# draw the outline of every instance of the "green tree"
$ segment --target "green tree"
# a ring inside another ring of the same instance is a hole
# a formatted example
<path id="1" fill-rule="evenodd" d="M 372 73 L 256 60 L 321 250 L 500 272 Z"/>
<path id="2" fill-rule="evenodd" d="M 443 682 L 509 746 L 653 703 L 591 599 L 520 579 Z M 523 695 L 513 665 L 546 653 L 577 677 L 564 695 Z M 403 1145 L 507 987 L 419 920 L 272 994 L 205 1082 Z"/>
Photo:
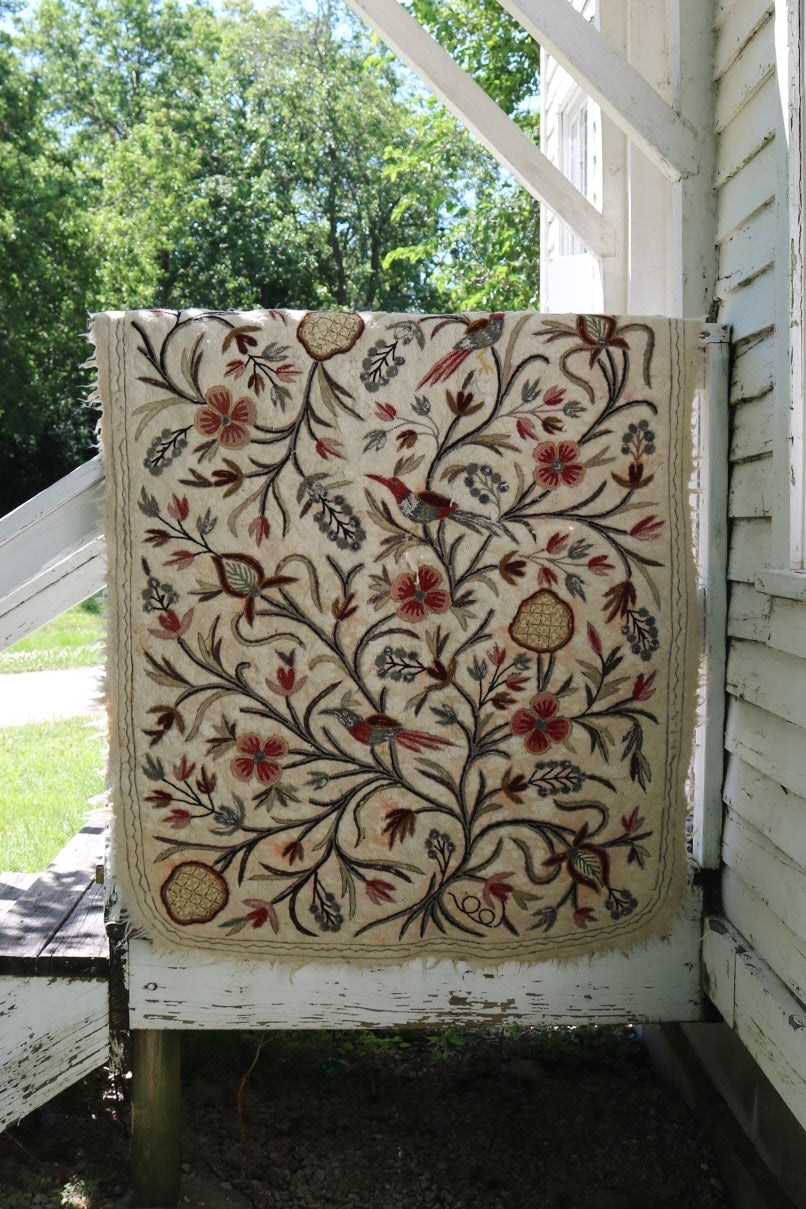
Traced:
<path id="1" fill-rule="evenodd" d="M 449 218 L 449 239 L 443 242 L 437 282 L 457 309 L 535 308 L 539 301 L 539 206 L 535 199 L 512 179 L 483 148 L 461 129 L 443 106 L 432 98 L 424 108 L 421 136 L 413 155 L 465 165 L 465 188 L 445 200 Z M 473 78 L 536 143 L 538 136 L 539 47 L 525 30 L 494 0 L 454 0 L 448 5 L 436 0 L 403 0 L 407 8 Z M 431 241 L 421 251 L 431 250 Z"/>
<path id="2" fill-rule="evenodd" d="M 342 306 L 369 308 L 432 307 L 442 302 L 429 258 L 387 261 L 387 252 L 439 223 L 445 172 L 438 166 L 425 178 L 417 162 L 393 177 L 384 170 L 387 151 L 408 149 L 418 132 L 421 103 L 402 83 L 400 71 L 387 61 L 367 61 L 371 42 L 361 27 L 322 4 L 318 14 L 289 20 L 277 8 L 258 13 L 247 3 L 233 4 L 218 16 L 204 4 L 182 5 L 175 0 L 42 0 L 37 52 L 52 105 L 51 121 L 69 133 L 93 197 L 90 218 L 93 239 L 101 254 L 97 305 Z"/>
<path id="3" fill-rule="evenodd" d="M 85 356 L 86 304 L 94 267 L 86 245 L 86 220 L 82 213 L 80 184 L 64 148 L 43 126 L 44 91 L 41 82 L 23 67 L 10 33 L 0 29 L 0 354 L 4 386 L 0 398 L 0 514 L 82 460 L 91 441 L 93 422 L 83 402 L 79 367 Z M 0 17 L 11 14 L 11 6 L 5 5 Z"/>
<path id="4" fill-rule="evenodd" d="M 533 305 L 537 295 L 537 209 L 530 198 L 502 174 L 492 159 L 385 53 L 337 0 L 320 0 L 313 14 L 294 5 L 257 11 L 250 0 L 230 0 L 220 9 L 207 0 L 39 0 L 29 34 L 0 33 L 0 353 L 7 389 L 0 411 L 0 512 L 75 466 L 91 447 L 94 414 L 82 404 L 89 376 L 81 368 L 86 311 L 137 306 L 341 306 L 357 309 L 484 309 Z M 460 0 L 450 6 L 410 0 L 415 9 L 509 112 L 533 132 L 535 128 L 536 48 L 492 0 Z M 12 12 L 7 0 L 0 0 L 0 16 Z"/>

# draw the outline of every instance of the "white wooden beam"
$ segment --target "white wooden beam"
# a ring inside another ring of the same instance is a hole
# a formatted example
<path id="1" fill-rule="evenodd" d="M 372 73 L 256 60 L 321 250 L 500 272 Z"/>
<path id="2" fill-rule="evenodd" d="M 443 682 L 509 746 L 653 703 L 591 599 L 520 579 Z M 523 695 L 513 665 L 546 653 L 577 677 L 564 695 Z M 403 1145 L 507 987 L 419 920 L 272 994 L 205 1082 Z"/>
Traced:
<path id="1" fill-rule="evenodd" d="M 99 455 L 0 519 L 0 651 L 100 589 L 105 581 L 105 549 L 102 532 L 103 467 Z"/>
<path id="2" fill-rule="evenodd" d="M 672 26 L 673 104 L 679 108 L 682 118 L 692 124 L 696 121 L 703 132 L 698 151 L 698 170 L 672 184 L 671 314 L 687 318 L 708 316 L 714 297 L 717 276 L 715 163 L 716 143 L 714 136 L 713 34 L 710 5 L 684 0 L 671 0 Z"/>
<path id="3" fill-rule="evenodd" d="M 109 1053 L 109 1015 L 107 983 L 105 979 L 55 979 L 40 977 L 2 976 L 0 980 L 0 1019 L 4 1022 L 0 1044 L 0 1131 L 36 1109 L 107 1061 Z"/>
<path id="4" fill-rule="evenodd" d="M 581 86 L 644 153 L 673 181 L 697 172 L 699 164 L 699 136 L 694 126 L 680 117 L 634 67 L 609 45 L 594 27 L 566 0 L 498 0 L 501 4 L 531 35 Z"/>
<path id="5" fill-rule="evenodd" d="M 704 622 L 704 698 L 701 720 L 695 744 L 693 856 L 702 868 L 719 869 L 721 857 L 723 764 L 724 759 L 725 667 L 727 592 L 728 395 L 730 328 L 720 325 L 704 325 L 699 341 L 707 350 L 705 389 L 700 401 L 698 420 L 698 444 L 699 478 L 697 498 L 698 554 L 698 585 L 702 598 Z"/>
<path id="6" fill-rule="evenodd" d="M 507 962 L 493 969 L 472 966 L 465 962 L 419 961 L 379 968 L 309 963 L 298 968 L 197 954 L 158 952 L 147 941 L 131 938 L 128 950 L 130 1026 L 137 1029 L 226 1029 L 428 1027 L 568 1024 L 700 1019 L 702 1012 L 698 954 L 701 934 L 701 892 L 689 888 L 680 912 L 670 923 L 667 933 L 627 952 L 607 952 L 566 961 L 521 965 Z M 125 899 L 118 896 L 114 911 L 125 910 Z M 113 894 L 120 889 L 108 879 L 106 888 Z"/>
<path id="7" fill-rule="evenodd" d="M 349 6 L 455 115 L 459 120 L 530 193 L 559 215 L 593 254 L 600 258 L 614 253 L 615 241 L 613 228 L 488 95 L 395 0 L 346 0 Z"/>

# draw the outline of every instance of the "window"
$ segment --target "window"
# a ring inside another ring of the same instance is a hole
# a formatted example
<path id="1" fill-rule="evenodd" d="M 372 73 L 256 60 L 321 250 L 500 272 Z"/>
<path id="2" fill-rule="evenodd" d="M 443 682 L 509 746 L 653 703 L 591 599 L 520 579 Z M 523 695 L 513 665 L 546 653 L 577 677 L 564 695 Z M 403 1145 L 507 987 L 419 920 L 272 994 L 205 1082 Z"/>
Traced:
<path id="1" fill-rule="evenodd" d="M 565 176 L 587 197 L 588 187 L 588 104 L 586 98 L 581 97 L 561 114 L 560 126 L 561 152 L 561 167 Z M 560 246 L 561 255 L 576 255 L 584 252 L 585 248 L 573 232 L 564 223 L 561 229 Z"/>

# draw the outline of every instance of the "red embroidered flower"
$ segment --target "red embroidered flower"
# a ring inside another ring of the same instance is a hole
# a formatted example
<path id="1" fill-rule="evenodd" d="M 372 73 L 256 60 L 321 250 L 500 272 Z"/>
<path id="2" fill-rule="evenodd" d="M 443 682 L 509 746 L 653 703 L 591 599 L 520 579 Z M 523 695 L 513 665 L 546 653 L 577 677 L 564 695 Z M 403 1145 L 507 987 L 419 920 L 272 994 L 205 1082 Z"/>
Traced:
<path id="1" fill-rule="evenodd" d="M 187 781 L 196 768 L 196 764 L 188 762 L 184 754 L 183 754 L 179 762 L 173 766 L 173 773 L 177 780 L 182 781 Z"/>
<path id="2" fill-rule="evenodd" d="M 545 392 L 543 400 L 544 404 L 548 406 L 558 406 L 563 402 L 566 389 L 554 386 Z"/>
<path id="3" fill-rule="evenodd" d="M 379 878 L 367 880 L 365 887 L 367 896 L 374 905 L 381 905 L 385 902 L 393 902 L 393 897 L 394 885 Z"/>
<path id="4" fill-rule="evenodd" d="M 507 880 L 515 876 L 513 872 L 507 871 L 494 874 L 487 879 L 482 890 L 482 898 L 488 907 L 494 908 L 497 900 L 502 906 L 506 906 L 509 894 L 513 891 L 513 885 Z"/>
<path id="5" fill-rule="evenodd" d="M 393 600 L 401 604 L 396 614 L 407 621 L 418 621 L 423 619 L 430 613 L 442 614 L 450 607 L 450 597 L 447 591 L 438 587 L 442 578 L 439 572 L 433 568 L 425 566 L 418 569 L 416 577 L 407 572 L 397 577 L 392 584 L 390 593 Z"/>
<path id="6" fill-rule="evenodd" d="M 278 779 L 282 770 L 276 759 L 288 754 L 288 746 L 284 740 L 275 736 L 271 736 L 262 742 L 258 735 L 250 732 L 238 738 L 236 749 L 239 754 L 230 763 L 230 768 L 234 776 L 241 781 L 248 781 L 254 774 L 263 785 L 271 785 Z"/>
<path id="7" fill-rule="evenodd" d="M 244 396 L 233 403 L 231 392 L 223 385 L 210 388 L 205 394 L 205 405 L 197 410 L 194 419 L 195 428 L 204 437 L 217 439 L 220 444 L 228 449 L 238 449 L 243 447 L 251 440 L 247 426 L 255 423 L 256 415 L 254 402 Z"/>
<path id="8" fill-rule="evenodd" d="M 528 709 L 519 709 L 512 718 L 511 730 L 514 735 L 523 737 L 526 749 L 533 754 L 544 754 L 549 748 L 550 744 L 563 742 L 570 734 L 571 724 L 565 717 L 556 717 L 559 706 L 557 698 L 552 693 L 540 692 L 532 700 Z"/>
<path id="9" fill-rule="evenodd" d="M 149 631 L 153 636 L 165 639 L 178 639 L 187 631 L 191 623 L 193 615 L 193 609 L 191 609 L 180 619 L 172 609 L 167 609 L 160 613 L 157 618 L 160 628 L 149 627 Z"/>
<path id="10" fill-rule="evenodd" d="M 561 485 L 575 487 L 584 477 L 585 468 L 579 461 L 580 452 L 577 443 L 568 441 L 556 442 L 543 442 L 536 447 L 533 456 L 538 465 L 533 475 L 537 484 L 547 490 L 552 490 Z"/>
<path id="11" fill-rule="evenodd" d="M 250 908 L 244 920 L 255 929 L 263 927 L 268 920 L 275 934 L 279 929 L 279 921 L 275 910 L 272 904 L 263 900 L 249 898 L 243 900 L 245 907 Z"/>
<path id="12" fill-rule="evenodd" d="M 275 693 L 282 696 L 289 697 L 301 689 L 307 681 L 307 676 L 297 677 L 295 669 L 291 667 L 284 667 L 278 666 L 276 673 L 276 680 L 266 679 L 267 686 Z"/>
<path id="13" fill-rule="evenodd" d="M 176 808 L 163 820 L 163 824 L 175 829 L 181 829 L 189 825 L 192 816 L 188 810 L 181 808 Z"/>

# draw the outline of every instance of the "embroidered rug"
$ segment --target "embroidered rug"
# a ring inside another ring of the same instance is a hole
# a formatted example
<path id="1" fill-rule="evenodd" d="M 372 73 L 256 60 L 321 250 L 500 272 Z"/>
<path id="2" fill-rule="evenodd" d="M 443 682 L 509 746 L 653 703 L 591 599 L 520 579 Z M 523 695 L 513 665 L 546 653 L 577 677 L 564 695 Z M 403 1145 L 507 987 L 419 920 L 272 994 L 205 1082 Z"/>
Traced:
<path id="1" fill-rule="evenodd" d="M 116 870 L 131 918 L 159 945 L 294 963 L 325 959 L 367 964 L 430 956 L 484 963 L 565 959 L 596 949 L 626 948 L 663 930 L 680 904 L 685 870 L 684 785 L 689 767 L 699 647 L 690 516 L 692 398 L 700 378 L 699 325 L 666 320 L 524 313 L 436 316 L 276 312 L 147 311 L 101 315 L 93 323 L 103 414 L 110 600 L 108 679 Z"/>

